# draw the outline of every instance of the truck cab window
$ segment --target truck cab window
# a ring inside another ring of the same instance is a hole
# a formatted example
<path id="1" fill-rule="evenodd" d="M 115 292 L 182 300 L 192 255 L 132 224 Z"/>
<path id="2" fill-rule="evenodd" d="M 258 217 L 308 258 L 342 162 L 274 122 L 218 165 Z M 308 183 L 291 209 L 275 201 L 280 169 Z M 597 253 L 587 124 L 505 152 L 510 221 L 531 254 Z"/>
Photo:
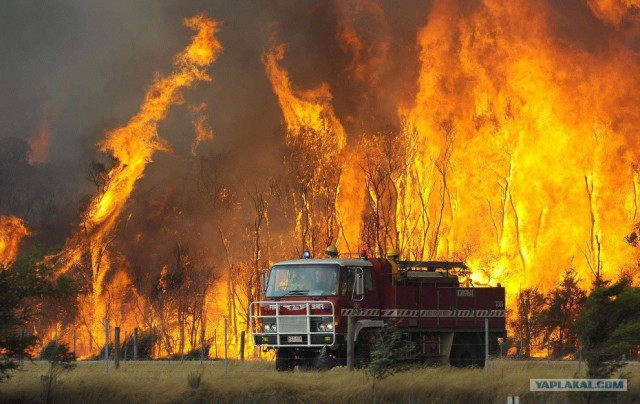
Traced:
<path id="1" fill-rule="evenodd" d="M 363 268 L 364 276 L 364 282 L 365 288 L 368 292 L 373 290 L 373 286 L 371 270 L 370 268 Z"/>
<path id="2" fill-rule="evenodd" d="M 354 289 L 355 277 L 355 268 L 347 268 L 342 272 L 341 291 L 341 296 L 345 296 L 352 293 Z"/>
<path id="3" fill-rule="evenodd" d="M 298 265 L 274 266 L 271 270 L 267 285 L 266 293 L 266 297 L 301 296 L 329 296 L 336 295 L 338 290 L 338 266 L 334 264 L 328 265 L 312 265 Z"/>
<path id="4" fill-rule="evenodd" d="M 344 269 L 342 273 L 341 288 L 341 295 L 344 296 L 350 295 L 353 292 L 355 284 L 355 276 L 358 271 L 363 271 L 364 275 L 364 281 L 365 289 L 369 291 L 373 290 L 372 277 L 370 268 L 360 268 L 350 267 Z"/>

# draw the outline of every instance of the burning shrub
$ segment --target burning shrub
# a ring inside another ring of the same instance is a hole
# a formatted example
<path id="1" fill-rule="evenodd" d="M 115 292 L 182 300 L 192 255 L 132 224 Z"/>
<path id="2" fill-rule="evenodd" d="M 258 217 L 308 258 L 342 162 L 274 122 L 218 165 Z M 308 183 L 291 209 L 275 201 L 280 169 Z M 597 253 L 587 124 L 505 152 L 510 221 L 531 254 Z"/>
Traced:
<path id="1" fill-rule="evenodd" d="M 28 252 L 18 258 L 11 267 L 5 268 L 0 264 L 0 319 L 0 373 L 0 382 L 4 381 L 10 377 L 10 371 L 15 370 L 20 366 L 18 361 L 31 357 L 32 352 L 39 339 L 33 335 L 25 336 L 23 330 L 30 327 L 41 312 L 37 311 L 34 307 L 42 307 L 41 302 L 45 299 L 59 299 L 70 296 L 74 292 L 68 279 L 62 277 L 53 282 L 51 275 L 51 268 L 43 263 L 43 257 L 48 251 L 44 246 L 33 246 Z"/>

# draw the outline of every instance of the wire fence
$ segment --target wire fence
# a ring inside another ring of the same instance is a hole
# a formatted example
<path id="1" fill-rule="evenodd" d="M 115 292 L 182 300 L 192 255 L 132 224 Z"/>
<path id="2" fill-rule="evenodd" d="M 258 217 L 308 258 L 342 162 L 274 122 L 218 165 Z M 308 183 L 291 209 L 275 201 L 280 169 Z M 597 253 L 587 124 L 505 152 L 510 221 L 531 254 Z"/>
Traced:
<path id="1" fill-rule="evenodd" d="M 51 339 L 43 341 L 37 350 L 39 359 L 47 359 L 58 345 L 65 344 L 79 360 L 108 360 L 113 361 L 152 360 L 237 360 L 274 359 L 274 352 L 265 353 L 258 347 L 254 347 L 251 332 L 231 330 L 226 318 L 222 329 L 214 328 L 206 332 L 201 332 L 196 339 L 177 333 L 169 335 L 158 328 L 144 329 L 133 328 L 129 329 L 111 325 L 106 319 L 101 332 L 96 331 L 92 339 L 74 327 L 57 331 Z M 582 362 L 586 359 L 581 348 L 554 346 L 550 343 L 530 349 L 531 353 L 527 355 L 519 341 L 510 341 L 489 345 L 489 355 L 492 359 L 499 358 L 506 359 L 563 362 Z M 484 340 L 466 342 L 474 357 L 484 359 L 486 346 Z M 626 361 L 640 361 L 640 346 L 636 346 L 625 353 L 619 360 Z"/>
<path id="2" fill-rule="evenodd" d="M 170 333 L 155 327 L 147 329 L 112 326 L 106 318 L 101 330 L 96 330 L 90 335 L 84 329 L 68 328 L 57 330 L 50 339 L 42 339 L 36 350 L 39 359 L 48 359 L 59 345 L 63 344 L 80 360 L 99 360 L 108 359 L 113 361 L 120 360 L 187 360 L 260 359 L 269 357 L 255 348 L 250 332 L 231 330 L 225 318 L 223 329 L 214 328 L 205 332 L 201 329 L 196 336 L 178 332 L 174 330 Z"/>

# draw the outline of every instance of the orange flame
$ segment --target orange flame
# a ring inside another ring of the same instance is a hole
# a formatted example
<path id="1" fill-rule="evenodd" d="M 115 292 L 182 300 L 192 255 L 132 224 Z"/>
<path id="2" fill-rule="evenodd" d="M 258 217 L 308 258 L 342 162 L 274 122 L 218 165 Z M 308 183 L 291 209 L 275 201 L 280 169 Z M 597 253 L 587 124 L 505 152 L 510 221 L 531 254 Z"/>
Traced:
<path id="1" fill-rule="evenodd" d="M 272 47 L 263 57 L 267 75 L 280 104 L 286 126 L 287 144 L 299 153 L 307 153 L 308 157 L 298 156 L 298 161 L 308 160 L 313 163 L 300 168 L 297 173 L 298 179 L 309 192 L 303 192 L 295 196 L 297 200 L 296 215 L 296 233 L 310 235 L 303 241 L 307 248 L 318 249 L 321 242 L 334 243 L 338 237 L 332 217 L 340 214 L 333 209 L 336 196 L 333 190 L 334 185 L 338 184 L 341 170 L 340 154 L 346 144 L 346 135 L 342 125 L 336 116 L 331 101 L 332 95 L 328 84 L 323 83 L 313 90 L 302 91 L 293 89 L 287 72 L 277 63 L 284 58 L 285 46 L 281 44 Z M 313 205 L 322 197 L 330 209 L 324 216 L 309 214 L 314 210 Z M 321 240 L 314 235 L 324 233 L 325 240 Z M 305 231 L 304 228 L 315 229 L 314 231 Z"/>
<path id="2" fill-rule="evenodd" d="M 413 106 L 401 112 L 418 131 L 421 153 L 414 166 L 424 193 L 435 197 L 429 211 L 440 224 L 438 238 L 425 253 L 432 256 L 446 257 L 459 252 L 468 244 L 468 262 L 477 269 L 485 268 L 483 282 L 500 280 L 513 294 L 521 287 L 553 287 L 574 258 L 582 279 L 588 281 L 598 269 L 612 275 L 632 259 L 632 250 L 625 248 L 624 233 L 638 218 L 637 173 L 632 170 L 632 164 L 638 157 L 630 123 L 640 96 L 624 89 L 637 88 L 638 68 L 631 53 L 620 50 L 616 53 L 579 51 L 569 48 L 553 35 L 545 13 L 531 2 L 484 1 L 484 6 L 465 15 L 458 2 L 436 1 L 426 26 L 419 33 L 422 66 L 419 78 L 419 89 Z M 417 227 L 424 226 L 414 217 L 408 217 Z"/>
<path id="3" fill-rule="evenodd" d="M 284 44 L 275 45 L 264 55 L 263 59 L 269 79 L 274 91 L 278 98 L 287 129 L 287 134 L 290 138 L 299 136 L 301 129 L 308 128 L 319 134 L 328 129 L 335 134 L 333 139 L 327 139 L 331 144 L 326 144 L 328 150 L 342 149 L 346 142 L 346 136 L 343 128 L 336 116 L 331 102 L 332 96 L 328 84 L 323 83 L 315 89 L 306 91 L 294 90 L 287 72 L 277 64 L 284 58 L 285 48 Z"/>
<path id="4" fill-rule="evenodd" d="M 193 105 L 188 108 L 193 117 L 193 123 L 196 130 L 196 138 L 192 144 L 191 149 L 192 156 L 196 156 L 196 149 L 200 143 L 208 140 L 212 140 L 214 136 L 213 131 L 207 121 L 207 115 L 205 114 L 206 108 L 206 103 L 202 103 L 198 105 Z"/>
<path id="5" fill-rule="evenodd" d="M 400 122 L 406 122 L 397 138 L 408 148 L 407 169 L 391 177 L 396 194 L 390 199 L 372 203 L 396 203 L 388 208 L 395 228 L 386 244 L 398 244 L 408 259 L 464 259 L 475 272 L 472 278 L 476 284 L 504 284 L 512 296 L 521 288 L 539 286 L 544 290 L 556 286 L 565 268 L 574 265 L 585 286 L 597 275 L 613 277 L 625 266 L 634 262 L 634 253 L 625 243 L 624 236 L 639 218 L 638 147 L 633 124 L 638 118 L 638 78 L 637 52 L 625 46 L 626 35 L 612 36 L 607 44 L 595 49 L 568 44 L 554 24 L 558 11 L 525 1 L 509 2 L 486 0 L 472 7 L 461 1 L 434 1 L 425 26 L 418 33 L 420 67 L 414 101 L 398 107 Z M 327 84 L 311 92 L 294 91 L 287 72 L 277 64 L 284 58 L 285 45 L 276 45 L 263 57 L 267 72 L 283 113 L 289 144 L 303 126 L 320 130 L 325 125 L 342 128 L 334 114 Z M 347 69 L 358 79 L 367 68 L 385 62 L 385 51 L 367 55 L 365 42 L 351 22 L 366 12 L 376 21 L 383 20 L 375 4 L 367 8 L 361 3 L 336 2 L 340 14 L 346 17 L 338 26 L 341 49 L 354 55 Z M 340 162 L 343 172 L 339 188 L 351 191 L 339 194 L 336 204 L 349 214 L 339 215 L 352 240 L 361 226 L 362 188 L 358 183 L 357 159 L 342 152 Z M 623 23 L 638 9 L 638 1 L 589 0 L 588 5 L 596 17 L 630 31 Z M 377 76 L 369 73 L 371 88 L 375 87 Z M 375 134 L 353 134 L 367 139 Z M 339 131 L 341 149 L 346 144 Z"/>
<path id="6" fill-rule="evenodd" d="M 81 237 L 85 234 L 89 235 L 90 243 L 99 250 L 108 243 L 108 238 L 137 181 L 142 177 L 147 164 L 152 161 L 153 154 L 158 150 L 167 150 L 168 146 L 157 134 L 157 122 L 164 120 L 171 105 L 182 102 L 180 90 L 191 85 L 197 81 L 207 81 L 212 80 L 205 70 L 223 49 L 214 36 L 218 29 L 219 23 L 201 16 L 185 20 L 185 25 L 198 31 L 191 44 L 177 56 L 174 62 L 175 70 L 173 74 L 167 77 L 158 77 L 148 91 L 139 112 L 123 127 L 108 133 L 106 139 L 99 143 L 100 150 L 104 152 L 110 151 L 118 164 L 109 172 L 105 191 L 92 200 L 87 212 L 84 228 L 70 243 L 65 253 L 68 259 L 64 270 L 68 270 L 71 265 L 77 262 L 79 255 L 73 253 Z M 108 266 L 108 257 L 92 250 L 92 267 Z M 95 279 L 97 286 L 102 283 L 100 279 Z M 103 270 L 101 278 L 105 276 Z"/>
<path id="7" fill-rule="evenodd" d="M 130 279 L 122 272 L 115 273 L 111 285 L 105 285 L 105 278 L 112 268 L 112 259 L 109 252 L 109 244 L 114 240 L 113 232 L 137 181 L 143 176 L 147 164 L 151 162 L 153 154 L 159 150 L 168 150 L 168 146 L 160 137 L 157 131 L 157 124 L 165 119 L 171 105 L 183 103 L 181 90 L 201 81 L 212 80 L 206 70 L 222 51 L 222 47 L 215 37 L 220 24 L 201 15 L 185 20 L 185 25 L 197 31 L 190 45 L 175 57 L 173 73 L 167 77 L 157 76 L 148 91 L 138 113 L 132 117 L 127 125 L 109 132 L 104 140 L 99 143 L 99 149 L 104 152 L 110 152 L 117 162 L 108 174 L 103 192 L 93 198 L 83 217 L 83 225 L 69 241 L 58 257 L 61 263 L 60 275 L 76 267 L 82 268 L 81 261 L 85 254 L 90 258 L 90 280 L 91 292 L 79 305 L 83 324 L 88 324 L 89 340 L 96 342 L 105 341 L 100 331 L 104 317 L 118 312 L 124 302 L 112 297 L 120 290 L 129 290 Z M 123 314 L 118 322 L 134 321 Z M 144 302 L 136 302 L 138 310 Z"/>
<path id="8" fill-rule="evenodd" d="M 0 267 L 5 268 L 10 266 L 16 259 L 18 255 L 20 245 L 24 238 L 30 236 L 31 234 L 21 219 L 14 216 L 0 216 Z"/>
<path id="9" fill-rule="evenodd" d="M 587 0 L 588 5 L 596 16 L 604 21 L 618 26 L 626 16 L 630 15 L 630 11 L 635 8 L 637 10 L 640 6 L 640 1 L 636 0 Z"/>

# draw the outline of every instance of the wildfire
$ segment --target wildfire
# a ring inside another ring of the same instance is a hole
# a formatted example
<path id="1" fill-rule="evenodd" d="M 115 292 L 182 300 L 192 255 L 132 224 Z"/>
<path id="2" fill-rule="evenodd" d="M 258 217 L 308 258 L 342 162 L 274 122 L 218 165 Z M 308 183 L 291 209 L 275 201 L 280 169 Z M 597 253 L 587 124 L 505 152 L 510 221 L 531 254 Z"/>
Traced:
<path id="1" fill-rule="evenodd" d="M 19 247 L 24 238 L 30 236 L 31 232 L 27 228 L 21 218 L 13 216 L 0 216 L 0 267 L 6 268 L 12 264 L 17 257 L 19 251 Z"/>
<path id="2" fill-rule="evenodd" d="M 630 250 L 624 246 L 624 229 L 632 228 L 637 218 L 637 175 L 630 166 L 638 158 L 636 146 L 629 142 L 635 132 L 628 124 L 638 99 L 637 94 L 623 90 L 637 87 L 638 68 L 631 58 L 634 54 L 617 49 L 616 54 L 604 49 L 591 52 L 570 47 L 557 36 L 549 24 L 552 11 L 543 11 L 531 2 L 485 1 L 483 7 L 465 12 L 458 2 L 440 1 L 435 3 L 427 25 L 419 33 L 421 67 L 418 92 L 413 107 L 402 111 L 418 132 L 420 149 L 425 150 L 416 162 L 416 178 L 426 185 L 422 192 L 435 195 L 432 211 L 441 223 L 439 240 L 431 246 L 429 254 L 444 257 L 460 252 L 467 243 L 470 247 L 470 258 L 478 258 L 481 268 L 495 268 L 490 278 L 502 280 L 513 294 L 521 286 L 552 287 L 573 258 L 581 260 L 580 277 L 587 281 L 599 267 L 612 274 L 631 261 Z"/>
<path id="3" fill-rule="evenodd" d="M 546 291 L 556 286 L 566 268 L 574 266 L 585 288 L 596 275 L 612 278 L 636 260 L 624 237 L 640 219 L 640 158 L 636 124 L 639 119 L 638 0 L 588 0 L 565 3 L 561 1 L 437 0 L 428 3 L 424 21 L 410 41 L 399 42 L 390 15 L 396 12 L 383 2 L 337 0 L 313 8 L 334 7 L 328 14 L 335 30 L 321 40 L 338 42 L 332 52 L 343 53 L 317 74 L 339 71 L 339 79 L 317 76 L 315 88 L 302 89 L 294 84 L 296 64 L 284 64 L 287 45 L 272 41 L 261 59 L 281 111 L 290 170 L 286 179 L 291 195 L 277 195 L 280 207 L 293 217 L 290 229 L 278 222 L 260 242 L 280 241 L 281 246 L 299 243 L 315 252 L 335 242 L 343 253 L 364 246 L 378 254 L 391 247 L 399 249 L 404 260 L 464 260 L 471 270 L 470 280 L 475 286 L 501 284 L 506 287 L 511 308 L 517 291 L 534 286 Z M 111 249 L 124 208 L 156 152 L 171 149 L 156 130 L 172 105 L 183 103 L 181 92 L 198 82 L 212 80 L 206 71 L 223 49 L 215 37 L 220 24 L 199 15 L 184 22 L 197 32 L 191 44 L 175 57 L 173 74 L 156 77 L 136 115 L 124 126 L 108 132 L 98 147 L 115 158 L 101 193 L 95 195 L 82 215 L 82 223 L 59 256 L 61 273 L 84 270 L 90 292 L 80 300 L 80 315 L 98 343 L 102 335 L 98 330 L 107 312 L 120 324 L 147 321 L 150 329 L 164 322 L 172 313 L 154 313 L 152 320 L 129 317 L 129 311 L 154 311 L 134 289 L 126 258 Z M 233 295 L 231 279 L 219 280 L 205 294 L 201 328 L 213 314 L 219 321 L 213 327 L 221 338 L 221 316 L 228 316 L 235 329 L 242 328 L 244 306 L 223 297 Z M 0 220 L 0 265 L 14 261 L 18 243 L 30 233 L 16 217 Z M 200 143 L 213 138 L 213 131 L 207 120 L 205 103 L 188 107 L 197 134 L 190 148 L 194 157 Z M 33 163 L 39 162 L 49 138 L 46 116 L 39 137 L 31 143 Z M 173 349 L 168 342 L 159 355 L 169 355 Z M 412 72 L 395 81 L 393 76 L 411 68 Z M 580 18 L 567 19 L 574 6 Z M 264 219 L 274 223 L 265 205 Z M 161 275 L 169 279 L 171 272 L 165 266 Z M 132 294 L 136 304 L 122 302 Z M 394 60 L 410 55 L 414 60 Z M 586 36 L 585 29 L 599 31 Z"/>
<path id="4" fill-rule="evenodd" d="M 206 103 L 202 103 L 196 106 L 190 106 L 189 110 L 193 117 L 193 123 L 196 130 L 196 137 L 193 142 L 191 148 L 192 155 L 196 157 L 196 149 L 200 143 L 208 140 L 212 140 L 214 136 L 213 131 L 209 125 L 207 121 L 207 115 L 205 114 L 206 108 Z"/>
<path id="5" fill-rule="evenodd" d="M 286 126 L 287 143 L 296 156 L 292 159 L 300 164 L 294 169 L 298 185 L 303 189 L 293 196 L 301 208 L 297 211 L 296 233 L 309 236 L 302 236 L 304 247 L 314 250 L 336 242 L 338 236 L 335 222 L 326 224 L 321 222 L 331 222 L 337 213 L 335 207 L 336 191 L 342 166 L 340 155 L 346 143 L 346 135 L 342 125 L 336 116 L 331 102 L 332 96 L 328 85 L 323 83 L 315 89 L 306 91 L 294 90 L 287 72 L 277 63 L 284 58 L 285 46 L 281 44 L 275 44 L 263 57 L 263 62 L 274 92 L 278 98 Z M 312 212 L 317 212 L 321 200 L 325 201 L 330 211 L 323 217 Z M 325 224 L 326 235 L 322 241 L 314 235 Z"/>
<path id="6" fill-rule="evenodd" d="M 638 219 L 638 149 L 633 122 L 638 121 L 638 53 L 624 45 L 634 30 L 622 24 L 638 8 L 637 2 L 587 1 L 593 16 L 617 27 L 621 35 L 611 35 L 608 44 L 572 43 L 568 28 L 557 10 L 527 1 L 508 2 L 485 0 L 471 7 L 462 1 L 435 1 L 417 37 L 420 63 L 415 98 L 409 103 L 398 101 L 398 120 L 404 123 L 390 145 L 375 140 L 377 133 L 337 133 L 340 149 L 349 141 L 355 148 L 349 153 L 342 152 L 337 163 L 341 168 L 340 189 L 336 199 L 342 227 L 350 225 L 349 238 L 368 225 L 362 222 L 363 200 L 367 199 L 375 217 L 382 218 L 391 229 L 378 229 L 374 249 L 397 244 L 406 259 L 461 259 L 471 264 L 475 284 L 504 284 L 512 296 L 521 288 L 537 286 L 548 290 L 556 285 L 565 269 L 574 264 L 585 287 L 596 275 L 612 277 L 633 261 L 633 252 L 625 243 L 624 236 Z M 318 130 L 325 125 L 341 129 L 341 121 L 334 116 L 327 84 L 311 92 L 294 91 L 288 75 L 277 63 L 283 59 L 285 47 L 277 44 L 263 58 L 286 123 L 288 143 L 305 126 Z M 383 9 L 375 3 L 367 7 L 357 1 L 352 7 L 338 0 L 336 13 L 346 16 L 337 26 L 341 50 L 353 56 L 345 68 L 356 81 L 366 76 L 372 92 L 379 82 L 380 65 L 390 62 L 386 37 L 366 37 L 353 21 L 367 14 L 383 31 L 386 26 Z M 371 153 L 371 148 L 401 148 L 402 164 L 372 165 L 393 156 L 388 152 Z"/>
<path id="7" fill-rule="evenodd" d="M 159 150 L 168 150 L 168 145 L 162 140 L 157 132 L 157 123 L 165 119 L 170 106 L 182 102 L 180 91 L 198 81 L 210 81 L 211 77 L 207 74 L 206 69 L 223 49 L 214 36 L 218 29 L 219 23 L 201 16 L 185 20 L 185 25 L 198 31 L 191 44 L 182 52 L 176 56 L 174 63 L 175 70 L 173 74 L 167 77 L 158 77 L 148 91 L 139 112 L 124 127 L 108 132 L 106 139 L 99 143 L 99 149 L 103 152 L 111 152 L 117 163 L 108 174 L 104 192 L 93 198 L 85 215 L 86 219 L 82 230 L 78 232 L 70 242 L 63 254 L 67 259 L 62 272 L 66 271 L 80 259 L 77 246 L 86 244 L 92 252 L 92 268 L 109 267 L 108 255 L 103 253 L 105 246 L 121 212 L 133 191 L 135 183 L 143 176 L 146 165 L 152 161 L 153 154 Z M 94 279 L 94 286 L 99 288 L 102 279 Z M 100 295 L 100 289 L 96 289 L 96 293 Z M 105 270 L 100 277 L 104 278 Z"/>
<path id="8" fill-rule="evenodd" d="M 384 34 L 389 28 L 385 20 L 384 11 L 380 3 L 371 1 L 355 1 L 337 0 L 335 4 L 337 13 L 340 17 L 337 36 L 341 49 L 351 55 L 351 60 L 346 69 L 354 80 L 367 82 L 372 89 L 380 82 L 382 72 L 388 64 L 389 40 Z M 375 25 L 383 29 L 367 31 L 366 34 L 358 30 L 354 23 L 359 19 L 371 19 Z"/>
<path id="9" fill-rule="evenodd" d="M 340 150 L 345 146 L 346 136 L 343 127 L 336 116 L 331 101 L 332 97 L 329 86 L 325 83 L 313 90 L 294 90 L 287 72 L 277 64 L 283 59 L 286 47 L 282 44 L 275 44 L 264 56 L 263 61 L 266 68 L 267 75 L 278 98 L 283 113 L 289 139 L 299 136 L 302 130 L 306 128 L 311 129 L 316 135 L 328 131 L 332 134 L 331 138 L 325 139 L 321 138 L 309 139 L 308 143 L 319 140 L 327 143 L 327 150 L 336 149 Z"/>
<path id="10" fill-rule="evenodd" d="M 62 265 L 58 273 L 65 273 L 76 267 L 80 267 L 84 256 L 90 259 L 91 294 L 80 305 L 81 317 L 94 320 L 92 339 L 100 340 L 100 329 L 104 314 L 117 312 L 118 308 L 113 308 L 101 298 L 106 288 L 118 287 L 118 282 L 127 284 L 130 280 L 120 272 L 116 273 L 111 284 L 105 286 L 105 278 L 114 265 L 124 265 L 113 262 L 109 249 L 121 213 L 130 197 L 136 183 L 144 174 L 145 169 L 156 151 L 170 149 L 157 132 L 157 124 L 165 118 L 171 105 L 183 103 L 181 91 L 200 81 L 212 80 L 206 71 L 223 49 L 215 36 L 220 24 L 203 16 L 185 19 L 185 25 L 197 32 L 189 46 L 175 57 L 173 73 L 167 77 L 157 76 L 147 93 L 138 113 L 132 117 L 127 125 L 109 132 L 104 140 L 98 144 L 100 151 L 110 153 L 117 163 L 108 173 L 103 191 L 93 198 L 83 216 L 83 224 L 73 237 L 67 241 L 66 247 L 58 256 Z M 212 136 L 201 136 L 200 130 L 205 126 L 206 120 L 199 120 L 197 143 Z M 119 290 L 127 286 L 120 285 Z"/>

